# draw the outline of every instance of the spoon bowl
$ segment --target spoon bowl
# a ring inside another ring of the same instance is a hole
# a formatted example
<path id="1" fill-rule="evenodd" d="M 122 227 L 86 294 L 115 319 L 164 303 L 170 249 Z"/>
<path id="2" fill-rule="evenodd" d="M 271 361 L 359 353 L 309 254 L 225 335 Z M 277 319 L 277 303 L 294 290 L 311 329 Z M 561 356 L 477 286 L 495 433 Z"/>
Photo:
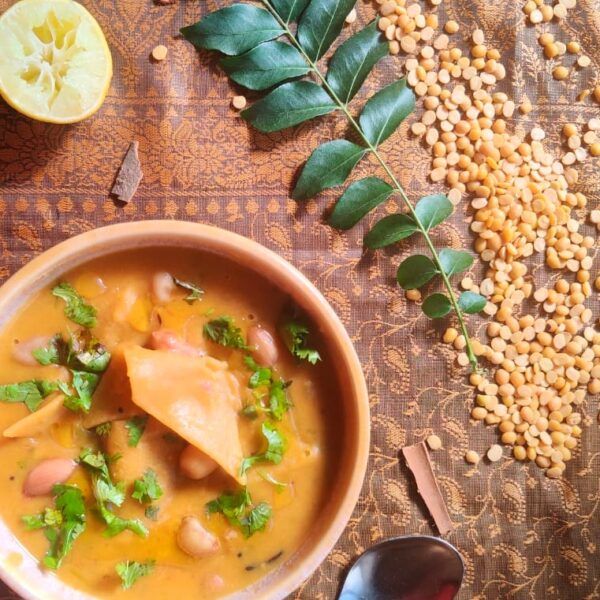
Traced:
<path id="1" fill-rule="evenodd" d="M 460 588 L 464 572 L 464 566 L 461 556 L 454 546 L 443 540 L 432 536 L 402 536 L 383 541 L 365 551 L 357 560 L 348 573 L 338 600 L 452 600 Z"/>

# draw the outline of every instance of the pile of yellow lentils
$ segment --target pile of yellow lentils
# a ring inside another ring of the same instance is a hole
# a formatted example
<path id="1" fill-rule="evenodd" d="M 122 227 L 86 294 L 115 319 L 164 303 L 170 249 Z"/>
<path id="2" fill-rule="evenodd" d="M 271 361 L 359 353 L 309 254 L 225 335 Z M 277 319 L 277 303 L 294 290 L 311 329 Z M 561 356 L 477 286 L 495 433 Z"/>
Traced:
<path id="1" fill-rule="evenodd" d="M 586 207 L 586 197 L 569 189 L 579 180 L 573 164 L 600 154 L 600 119 L 591 119 L 582 132 L 573 124 L 567 124 L 563 131 L 568 149 L 559 160 L 544 148 L 544 129 L 533 127 L 525 140 L 511 132 L 508 122 L 518 110 L 525 115 L 534 107 L 527 101 L 518 106 L 505 93 L 493 91 L 497 83 L 507 76 L 499 51 L 487 45 L 482 30 L 475 30 L 469 37 L 470 53 L 464 53 L 450 38 L 460 32 L 457 22 L 447 21 L 441 33 L 437 13 L 423 14 L 420 3 L 408 0 L 377 0 L 381 17 L 378 25 L 389 41 L 391 54 L 409 54 L 405 64 L 407 81 L 422 100 L 423 112 L 420 121 L 413 123 L 412 132 L 423 140 L 432 153 L 431 181 L 447 183 L 451 202 L 457 205 L 467 193 L 474 213 L 470 227 L 475 237 L 474 248 L 488 268 L 485 278 L 477 285 L 470 276 L 463 279 L 462 288 L 478 292 L 489 299 L 484 311 L 491 319 L 487 327 L 488 342 L 473 340 L 474 352 L 492 365 L 488 375 L 473 373 L 469 379 L 478 391 L 471 418 L 498 427 L 503 443 L 510 446 L 515 459 L 534 461 L 551 478 L 560 477 L 580 438 L 582 418 L 578 408 L 588 394 L 600 394 L 600 333 L 592 326 L 593 316 L 585 301 L 592 295 L 591 267 L 595 238 L 583 234 L 572 210 Z M 537 286 L 525 260 L 535 254 L 544 254 L 547 268 L 561 272 L 562 276 L 546 286 Z M 556 2 L 553 9 L 541 0 L 527 2 L 528 18 L 535 23 L 539 13 L 558 16 L 575 6 L 575 0 Z M 451 326 L 442 339 L 457 348 L 459 365 L 468 366 L 464 337 Z M 464 458 L 473 465 L 479 461 L 479 455 L 471 449 Z M 600 211 L 592 211 L 591 219 L 600 229 Z M 502 456 L 494 450 L 494 461 Z M 434 8 L 442 1 L 430 1 Z M 548 36 L 542 42 L 554 43 Z M 600 277 L 594 285 L 600 290 Z M 413 292 L 410 299 L 421 297 Z"/>

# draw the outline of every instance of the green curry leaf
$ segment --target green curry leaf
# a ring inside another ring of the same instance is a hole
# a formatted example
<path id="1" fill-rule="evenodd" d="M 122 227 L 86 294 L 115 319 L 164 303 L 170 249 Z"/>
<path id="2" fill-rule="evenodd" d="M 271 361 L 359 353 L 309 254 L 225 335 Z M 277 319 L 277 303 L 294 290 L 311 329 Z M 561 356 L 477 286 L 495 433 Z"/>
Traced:
<path id="1" fill-rule="evenodd" d="M 458 304 L 463 311 L 468 314 L 474 314 L 479 312 L 484 309 L 487 303 L 486 298 L 477 293 L 469 291 L 465 291 L 460 296 L 458 300 Z"/>
<path id="2" fill-rule="evenodd" d="M 448 277 L 465 271 L 470 268 L 473 263 L 473 258 L 470 253 L 463 251 L 459 251 L 448 248 L 444 248 L 439 253 L 439 258 L 441 266 L 444 272 Z"/>
<path id="3" fill-rule="evenodd" d="M 453 206 L 446 196 L 442 194 L 436 194 L 423 197 L 418 202 L 415 207 L 415 213 L 421 224 L 424 228 L 427 231 L 438 225 L 448 218 L 453 212 Z"/>
<path id="4" fill-rule="evenodd" d="M 349 229 L 358 223 L 366 214 L 389 198 L 395 190 L 389 184 L 377 177 L 367 177 L 351 184 L 346 190 L 336 204 L 329 219 L 329 223 L 334 227 L 340 229 Z"/>
<path id="5" fill-rule="evenodd" d="M 340 33 L 345 19 L 355 4 L 355 0 L 313 0 L 308 4 L 299 21 L 297 33 L 298 40 L 306 53 L 312 61 L 316 61 L 323 56 Z"/>
<path id="6" fill-rule="evenodd" d="M 193 25 L 185 27 L 180 30 L 183 36 L 198 48 L 218 50 L 227 55 L 236 55 L 241 54 L 263 42 L 279 37 L 284 31 L 273 16 L 267 10 L 248 4 L 239 3 L 210 13 Z"/>
<path id="7" fill-rule="evenodd" d="M 373 21 L 370 25 L 352 36 L 337 49 L 330 62 L 327 74 L 327 81 L 339 99 L 346 105 L 359 90 L 374 66 L 381 59 L 389 54 L 389 43 L 377 26 L 377 22 Z"/>
<path id="8" fill-rule="evenodd" d="M 281 18 L 287 23 L 291 22 L 296 20 L 306 7 L 310 0 L 270 0 L 272 5 Z"/>
<path id="9" fill-rule="evenodd" d="M 425 299 L 422 305 L 423 312 L 429 317 L 435 319 L 444 317 L 451 312 L 452 308 L 451 302 L 445 294 L 439 293 L 434 293 Z"/>
<path id="10" fill-rule="evenodd" d="M 368 248 L 375 249 L 382 248 L 407 238 L 414 234 L 418 229 L 413 219 L 409 216 L 405 214 L 400 213 L 386 216 L 375 224 L 373 228 L 368 232 L 364 239 L 364 243 Z"/>
<path id="11" fill-rule="evenodd" d="M 328 142 L 316 148 L 306 163 L 299 178 L 292 195 L 295 200 L 304 200 L 312 197 L 324 189 L 340 185 L 344 183 L 356 165 L 367 152 L 365 148 L 346 140 L 341 139 Z"/>
<path id="12" fill-rule="evenodd" d="M 293 81 L 282 85 L 241 113 L 242 117 L 260 131 L 265 133 L 277 131 L 296 125 L 312 118 L 330 113 L 338 108 L 326 91 L 317 84 L 310 81 Z"/>
<path id="13" fill-rule="evenodd" d="M 223 58 L 220 63 L 225 72 L 237 83 L 251 90 L 263 90 L 269 88 L 286 80 L 301 76 L 309 72 L 310 68 L 299 52 L 291 45 L 277 41 L 272 41 L 260 45 L 246 53 L 239 56 Z"/>
<path id="14" fill-rule="evenodd" d="M 402 262 L 399 267 L 397 273 L 397 280 L 399 285 L 406 290 L 420 288 L 432 279 L 439 272 L 435 265 L 429 257 L 422 255 L 415 255 L 409 257 Z"/>
<path id="15" fill-rule="evenodd" d="M 407 84 L 404 78 L 382 89 L 369 99 L 361 113 L 359 122 L 364 134 L 371 144 L 377 146 L 387 139 L 393 133 L 409 114 L 413 112 L 415 105 L 415 98 L 414 94 Z"/>

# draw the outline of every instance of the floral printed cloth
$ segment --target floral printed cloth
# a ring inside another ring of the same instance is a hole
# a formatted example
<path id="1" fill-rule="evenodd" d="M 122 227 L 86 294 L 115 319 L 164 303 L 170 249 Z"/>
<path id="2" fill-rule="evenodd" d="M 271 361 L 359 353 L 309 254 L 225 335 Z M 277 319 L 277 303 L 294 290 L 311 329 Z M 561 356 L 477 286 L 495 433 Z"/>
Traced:
<path id="1" fill-rule="evenodd" d="M 444 446 L 431 456 L 456 529 L 446 537 L 460 549 L 467 569 L 460 599 L 589 600 L 600 597 L 600 442 L 597 398 L 588 399 L 582 446 L 561 480 L 548 480 L 536 466 L 513 462 L 507 449 L 503 461 L 472 466 L 463 461 L 468 448 L 483 453 L 498 439 L 495 429 L 469 423 L 469 412 L 474 398 L 464 370 L 456 366 L 454 352 L 440 342 L 443 327 L 426 319 L 416 304 L 407 302 L 394 283 L 395 268 L 416 242 L 403 242 L 390 251 L 362 252 L 362 234 L 367 222 L 344 234 L 327 227 L 323 217 L 336 196 L 335 190 L 300 206 L 289 198 L 290 187 L 300 165 L 321 141 L 344 135 L 347 126 L 341 117 L 331 116 L 268 136 L 249 129 L 230 105 L 232 96 L 244 91 L 231 86 L 218 67 L 218 56 L 197 52 L 179 36 L 178 29 L 226 2 L 179 0 L 170 5 L 153 5 L 150 0 L 83 0 L 105 31 L 114 58 L 114 79 L 104 106 L 95 117 L 74 126 L 49 125 L 25 119 L 0 102 L 0 282 L 41 251 L 82 231 L 112 223 L 144 219 L 181 219 L 213 224 L 249 236 L 280 253 L 307 275 L 325 295 L 352 334 L 368 380 L 372 413 L 372 457 L 361 498 L 341 540 L 318 571 L 292 597 L 305 600 L 333 600 L 343 573 L 360 552 L 385 537 L 414 533 L 436 533 L 399 454 L 399 449 L 436 432 Z M 504 89 L 518 102 L 529 97 L 536 109 L 526 117 L 517 114 L 508 124 L 522 135 L 538 123 L 558 149 L 561 127 L 569 121 L 581 124 L 600 114 L 600 105 L 574 102 L 580 90 L 595 83 L 600 66 L 600 5 L 597 0 L 581 0 L 562 23 L 544 27 L 565 42 L 576 38 L 594 63 L 587 70 L 576 70 L 566 82 L 555 82 L 536 38 L 540 31 L 525 23 L 521 0 L 445 0 L 439 10 L 442 24 L 449 17 L 460 23 L 462 38 L 478 26 L 484 30 L 489 44 L 499 48 L 509 75 Z M 407 131 L 414 116 L 381 148 L 414 198 L 444 187 L 428 182 L 429 154 Z M 108 193 L 130 141 L 137 140 L 145 178 L 131 204 L 118 207 Z M 447 245 L 470 247 L 467 200 L 436 235 Z M 372 74 L 360 99 L 401 73 L 403 59 L 389 56 Z M 590 160 L 581 168 L 580 187 L 593 207 L 598 207 L 600 172 Z M 367 23 L 376 14 L 369 0 L 358 1 L 359 18 L 343 35 Z M 166 44 L 170 53 L 164 62 L 153 62 L 149 55 L 157 44 Z M 377 172 L 375 163 L 365 159 L 354 175 L 358 178 Z M 370 221 L 398 208 L 392 201 Z M 472 329 L 482 328 L 485 321 L 471 318 Z M 15 597 L 0 584 L 0 597 Z M 0 0 L 0 11 L 7 8 L 13 0 Z"/>

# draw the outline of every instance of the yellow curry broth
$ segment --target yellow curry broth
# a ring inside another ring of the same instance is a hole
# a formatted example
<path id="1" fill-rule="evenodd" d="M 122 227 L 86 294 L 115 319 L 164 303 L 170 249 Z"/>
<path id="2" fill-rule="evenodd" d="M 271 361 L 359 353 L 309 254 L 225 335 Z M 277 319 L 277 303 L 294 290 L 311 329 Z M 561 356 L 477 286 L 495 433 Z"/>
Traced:
<path id="1" fill-rule="evenodd" d="M 200 481 L 188 480 L 178 472 L 177 459 L 185 443 L 150 420 L 147 428 L 148 448 L 136 456 L 142 461 L 129 473 L 153 467 L 166 493 L 155 503 L 159 508 L 155 521 L 144 517 L 144 506 L 129 497 L 123 506 L 114 510 L 120 517 L 141 519 L 151 532 L 145 540 L 127 531 L 109 539 L 103 537 L 104 523 L 90 510 L 94 503 L 87 474 L 78 466 L 68 483 L 77 484 L 84 492 L 88 507 L 86 528 L 56 574 L 72 586 L 96 596 L 114 598 L 135 596 L 153 598 L 193 597 L 216 598 L 246 587 L 289 558 L 302 545 L 322 510 L 336 464 L 338 441 L 332 416 L 336 409 L 336 386 L 326 359 L 316 366 L 297 362 L 281 344 L 276 371 L 283 379 L 294 381 L 288 391 L 294 406 L 276 426 L 287 438 L 287 450 L 280 465 L 260 463 L 248 471 L 248 488 L 255 504 L 264 500 L 272 506 L 272 516 L 266 528 L 247 539 L 220 514 L 206 515 L 205 505 L 225 491 L 240 489 L 233 479 L 220 469 Z M 64 277 L 98 309 L 98 323 L 92 332 L 111 351 L 124 342 L 145 345 L 151 332 L 162 325 L 226 363 L 239 381 L 244 403 L 251 397 L 247 385 L 250 372 L 243 364 L 244 352 L 222 347 L 204 338 L 202 328 L 209 319 L 229 314 L 245 335 L 249 327 L 258 323 L 275 333 L 288 299 L 264 280 L 220 258 L 187 250 L 159 249 L 116 254 L 87 264 Z M 50 497 L 26 498 L 21 491 L 26 475 L 41 459 L 59 457 L 77 458 L 83 447 L 101 448 L 97 434 L 82 427 L 82 414 L 73 414 L 35 438 L 0 439 L 0 481 L 4 481 L 0 513 L 28 551 L 41 560 L 49 544 L 41 531 L 26 532 L 20 516 L 36 513 L 53 504 Z M 20 365 L 11 355 L 14 341 L 60 332 L 65 334 L 78 328 L 64 316 L 64 302 L 52 296 L 49 289 L 38 294 L 0 333 L 0 384 L 35 379 L 67 377 L 64 368 Z M 183 516 L 194 515 L 220 540 L 221 551 L 211 557 L 192 558 L 179 549 L 175 536 Z M 176 290 L 170 303 L 156 306 L 151 291 L 152 274 L 162 270 L 200 285 L 206 291 L 199 302 L 186 303 L 184 290 Z M 122 560 L 157 561 L 152 574 L 139 578 L 131 590 L 122 590 L 114 566 Z M 240 417 L 240 437 L 245 456 L 264 450 L 260 427 L 262 417 L 255 420 Z M 30 412 L 23 405 L 0 403 L 0 427 L 2 431 Z M 271 477 L 288 485 L 282 489 L 265 479 Z M 160 454 L 151 464 L 143 464 L 153 452 Z M 312 338 L 323 355 L 324 347 L 313 334 Z"/>

